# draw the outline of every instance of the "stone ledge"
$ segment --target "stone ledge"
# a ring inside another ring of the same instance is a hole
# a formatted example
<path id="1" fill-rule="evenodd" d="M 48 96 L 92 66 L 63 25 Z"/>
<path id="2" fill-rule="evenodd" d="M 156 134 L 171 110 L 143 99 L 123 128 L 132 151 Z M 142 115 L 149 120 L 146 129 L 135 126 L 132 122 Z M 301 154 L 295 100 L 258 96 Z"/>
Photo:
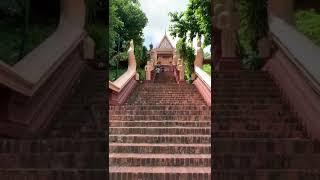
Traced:
<path id="1" fill-rule="evenodd" d="M 297 67 L 283 52 L 279 50 L 274 56 L 273 58 L 269 60 L 263 69 L 268 72 L 280 88 L 281 88 L 286 99 L 288 99 L 289 103 L 302 121 L 308 132 L 313 138 L 320 139 L 320 121 L 318 121 L 320 114 L 320 97 L 317 93 L 311 86 L 309 81 Z"/>
<path id="2" fill-rule="evenodd" d="M 122 105 L 126 100 L 136 86 L 137 85 L 137 81 L 135 80 L 135 76 L 132 76 L 127 82 L 119 91 L 115 91 L 110 88 L 109 91 L 110 95 L 109 100 L 109 105 Z"/>

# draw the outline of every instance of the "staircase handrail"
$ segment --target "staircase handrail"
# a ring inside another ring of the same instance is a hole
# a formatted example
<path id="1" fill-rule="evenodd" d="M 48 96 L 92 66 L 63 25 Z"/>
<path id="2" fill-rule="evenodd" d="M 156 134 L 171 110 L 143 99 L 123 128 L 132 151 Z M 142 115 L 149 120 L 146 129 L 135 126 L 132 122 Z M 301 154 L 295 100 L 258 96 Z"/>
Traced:
<path id="1" fill-rule="evenodd" d="M 128 83 L 133 76 L 135 76 L 136 72 L 128 69 L 127 71 L 116 80 L 112 82 L 113 81 L 109 81 L 109 89 L 110 89 L 116 92 L 120 92 Z"/>
<path id="2" fill-rule="evenodd" d="M 201 46 L 201 41 L 199 37 L 197 44 L 197 47 L 195 59 L 194 64 L 194 69 L 196 74 L 199 78 L 206 86 L 211 92 L 211 76 L 210 76 L 205 72 L 203 71 L 202 66 L 203 68 L 204 55 L 203 48 Z"/>
<path id="3" fill-rule="evenodd" d="M 316 45 L 310 40 L 301 33 L 296 30 L 295 28 L 279 18 L 274 16 L 270 16 L 270 21 L 269 25 L 271 34 L 274 41 L 279 47 L 287 56 L 290 60 L 300 71 L 308 81 L 310 86 L 316 93 L 320 95 L 320 73 L 319 69 L 320 65 L 320 47 Z"/>
<path id="4" fill-rule="evenodd" d="M 203 48 L 202 50 L 201 44 L 200 37 L 197 44 L 196 58 L 195 56 L 194 67 L 196 77 L 197 76 L 193 83 L 196 87 L 198 91 L 201 95 L 205 101 L 208 106 L 211 106 L 211 93 L 212 95 L 211 86 L 211 76 L 210 76 L 202 69 L 203 65 L 204 55 Z"/>
<path id="5" fill-rule="evenodd" d="M 36 48 L 28 54 L 16 64 L 12 67 L 0 62 L 0 84 L 1 84 L 9 88 L 26 96 L 32 96 L 52 75 L 63 62 L 70 53 L 74 49 L 79 45 L 86 35 L 86 33 L 83 28 L 85 22 L 83 14 L 85 13 L 85 7 L 83 3 L 75 3 L 78 5 L 74 5 L 74 0 L 66 0 L 61 2 L 63 3 L 60 18 L 60 22 L 56 31 Z"/>
<path id="6" fill-rule="evenodd" d="M 204 70 L 197 66 L 195 66 L 195 72 L 198 78 L 205 84 L 207 88 L 211 91 L 211 76 L 209 76 Z"/>
<path id="7" fill-rule="evenodd" d="M 133 40 L 131 40 L 130 45 L 130 47 L 128 51 L 128 56 L 129 54 L 128 61 L 128 68 L 126 72 L 119 77 L 119 78 L 112 82 L 113 81 L 109 81 L 109 89 L 114 90 L 112 91 L 118 92 L 122 91 L 122 90 L 130 81 L 136 74 L 136 62 L 134 53 L 134 49 Z"/>

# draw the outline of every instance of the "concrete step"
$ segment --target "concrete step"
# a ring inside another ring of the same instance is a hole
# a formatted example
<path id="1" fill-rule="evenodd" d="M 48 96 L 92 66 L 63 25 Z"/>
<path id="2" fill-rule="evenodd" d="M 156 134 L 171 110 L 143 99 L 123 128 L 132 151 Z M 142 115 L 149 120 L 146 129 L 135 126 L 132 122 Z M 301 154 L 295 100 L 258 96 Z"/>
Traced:
<path id="1" fill-rule="evenodd" d="M 211 115 L 164 115 L 166 116 L 162 115 L 109 115 L 109 119 L 112 121 L 147 121 L 145 120 L 152 121 L 163 121 L 167 120 L 184 121 L 211 121 Z"/>
<path id="2" fill-rule="evenodd" d="M 304 132 L 298 131 L 290 131 L 286 130 L 283 132 L 275 132 L 271 130 L 252 131 L 238 130 L 220 130 L 212 133 L 212 136 L 215 138 L 257 138 L 255 139 L 262 138 L 305 138 L 306 136 Z"/>
<path id="3" fill-rule="evenodd" d="M 109 166 L 132 166 L 155 167 L 160 166 L 165 167 L 163 166 L 188 167 L 211 167 L 211 154 L 140 154 L 120 153 L 121 154 L 114 153 L 110 153 L 109 156 Z"/>
<path id="4" fill-rule="evenodd" d="M 280 152 L 289 154 L 298 153 L 320 153 L 320 143 L 316 141 L 312 141 L 306 138 L 236 138 L 214 138 L 212 139 L 214 147 L 214 153 L 276 153 Z"/>
<path id="5" fill-rule="evenodd" d="M 180 101 L 173 100 L 169 100 L 153 101 L 127 101 L 126 105 L 176 105 L 187 104 L 191 104 L 200 106 L 205 105 L 205 101 L 201 99 L 200 101 L 200 99 L 195 101 L 185 100 L 178 100 Z"/>
<path id="6" fill-rule="evenodd" d="M 118 115 L 116 114 L 123 115 L 204 115 L 211 114 L 211 110 L 121 110 L 119 111 L 113 110 L 108 113 L 111 115 Z"/>
<path id="7" fill-rule="evenodd" d="M 133 180 L 144 179 L 148 180 L 155 179 L 159 179 L 172 180 L 183 179 L 206 180 L 210 180 L 211 178 L 211 168 L 209 167 L 125 167 L 115 166 L 113 167 L 109 167 L 109 173 L 110 171 L 109 177 L 110 179 Z"/>
<path id="8" fill-rule="evenodd" d="M 79 139 L 69 138 L 48 138 L 44 139 L 34 139 L 26 140 L 4 139 L 0 139 L 0 153 L 31 153 L 52 152 L 105 152 L 106 150 L 107 142 L 106 138 L 83 138 Z"/>
<path id="9" fill-rule="evenodd" d="M 107 156 L 105 152 L 90 152 L 92 153 L 84 152 L 48 152 L 44 153 L 0 153 L 0 169 L 22 169 L 26 168 L 43 169 L 69 168 L 78 169 L 102 169 L 106 167 L 106 158 Z"/>
<path id="10" fill-rule="evenodd" d="M 223 179 L 234 180 L 251 179 L 258 180 L 256 179 L 267 180 L 283 180 L 287 179 L 294 180 L 318 180 L 320 175 L 320 173 L 318 170 L 300 169 L 276 169 L 270 168 L 272 169 L 245 169 L 247 170 L 241 169 L 233 169 L 219 170 L 215 170 L 212 172 L 214 180 L 215 179 Z"/>
<path id="11" fill-rule="evenodd" d="M 173 144 L 143 143 L 109 143 L 109 153 L 135 153 L 142 154 L 140 153 L 163 154 L 180 154 L 178 153 L 185 154 L 210 154 L 211 145 L 209 144 Z"/>
<path id="12" fill-rule="evenodd" d="M 233 110 L 249 110 L 247 109 L 254 110 L 263 110 L 267 109 L 280 110 L 284 110 L 289 111 L 290 109 L 288 105 L 282 104 L 253 104 L 249 105 L 239 104 L 225 104 L 219 103 L 221 104 L 214 104 L 213 106 L 215 111 L 219 111 L 224 110 L 228 111 Z"/>
<path id="13" fill-rule="evenodd" d="M 251 104 L 263 105 L 266 104 L 282 104 L 283 102 L 283 100 L 279 97 L 267 97 L 267 98 L 263 96 L 249 97 L 240 97 L 242 96 L 235 97 L 221 96 L 223 97 L 215 96 L 213 102 L 219 104 L 244 104 L 242 105 Z"/>
<path id="14" fill-rule="evenodd" d="M 212 121 L 216 123 L 267 123 L 265 124 L 272 123 L 283 123 L 296 124 L 300 124 L 300 123 L 295 116 L 296 115 L 288 114 L 281 116 L 275 115 L 271 116 L 269 115 L 265 115 L 245 116 L 225 115 L 221 115 L 213 114 L 216 112 L 213 112 Z"/>
<path id="15" fill-rule="evenodd" d="M 180 135 L 184 134 L 203 135 L 209 135 L 211 132 L 211 128 L 209 127 L 184 127 L 180 126 L 182 127 L 110 127 L 109 130 L 109 134 L 113 134 L 111 135 L 118 134 L 153 134 L 162 135 L 167 134 L 171 135 L 175 134 Z"/>
<path id="16" fill-rule="evenodd" d="M 67 169 L 63 168 L 51 169 L 30 169 L 32 168 L 24 169 L 20 169 L 14 168 L 16 169 L 0 169 L 0 179 L 3 180 L 11 180 L 15 179 L 19 180 L 26 179 L 45 179 L 70 180 L 97 180 L 106 179 L 108 178 L 106 169 Z"/>
<path id="17" fill-rule="evenodd" d="M 188 105 L 172 106 L 168 105 L 168 106 L 163 105 L 157 106 L 153 106 L 139 105 L 131 106 L 133 105 L 129 105 L 127 106 L 109 106 L 109 111 L 116 110 L 198 110 L 211 110 L 211 107 L 205 105 L 201 106 Z"/>
<path id="18" fill-rule="evenodd" d="M 210 127 L 211 125 L 211 121 L 183 121 L 167 120 L 163 120 L 159 121 L 153 120 L 155 121 L 109 121 L 109 127 L 173 127 L 177 126 L 190 127 Z"/>
<path id="19" fill-rule="evenodd" d="M 302 125 L 300 125 L 297 123 L 274 122 L 256 121 L 257 122 L 247 121 L 242 121 L 231 120 L 227 121 L 218 121 L 214 122 L 213 126 L 215 127 L 215 130 L 234 130 L 253 131 L 265 131 L 276 132 L 274 133 L 281 131 L 302 131 L 304 130 Z"/>
<path id="20" fill-rule="evenodd" d="M 55 130 L 51 130 L 49 134 L 46 136 L 49 138 L 75 138 L 79 139 L 86 138 L 102 138 L 106 137 L 106 133 L 108 133 L 103 129 L 100 130 L 96 129 L 88 129 L 82 130 L 67 128 L 62 128 L 64 129 Z"/>
<path id="21" fill-rule="evenodd" d="M 284 154 L 280 153 L 261 153 L 263 154 L 255 153 L 256 154 L 250 153 L 251 154 L 245 153 L 215 153 L 213 157 L 213 166 L 216 170 L 221 169 L 250 169 L 254 168 L 259 169 L 320 169 L 320 154 Z"/>
<path id="22" fill-rule="evenodd" d="M 159 143 L 167 144 L 165 143 L 174 144 L 210 144 L 211 142 L 211 136 L 209 135 L 157 135 L 133 134 L 130 134 L 126 135 L 109 135 L 109 142 L 116 143 L 156 143 L 161 144 Z"/>

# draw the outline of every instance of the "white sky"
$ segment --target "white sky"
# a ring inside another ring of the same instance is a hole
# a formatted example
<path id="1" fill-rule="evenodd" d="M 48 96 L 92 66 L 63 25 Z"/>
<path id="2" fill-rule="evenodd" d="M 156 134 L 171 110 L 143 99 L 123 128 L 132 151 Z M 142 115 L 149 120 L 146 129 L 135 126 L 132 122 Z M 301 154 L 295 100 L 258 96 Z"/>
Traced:
<path id="1" fill-rule="evenodd" d="M 144 44 L 149 50 L 149 46 L 151 42 L 155 48 L 158 45 L 164 35 L 166 29 L 167 31 L 167 35 L 174 46 L 175 46 L 178 39 L 177 38 L 173 39 L 170 35 L 169 31 L 168 31 L 170 23 L 170 21 L 169 12 L 173 12 L 177 11 L 180 12 L 184 11 L 187 7 L 189 0 L 139 0 L 142 9 L 146 15 L 148 19 L 148 23 L 144 30 L 144 36 L 145 40 Z M 205 52 L 210 52 L 210 47 L 206 47 L 208 48 L 205 48 Z M 194 45 L 196 45 L 196 42 L 194 42 Z"/>

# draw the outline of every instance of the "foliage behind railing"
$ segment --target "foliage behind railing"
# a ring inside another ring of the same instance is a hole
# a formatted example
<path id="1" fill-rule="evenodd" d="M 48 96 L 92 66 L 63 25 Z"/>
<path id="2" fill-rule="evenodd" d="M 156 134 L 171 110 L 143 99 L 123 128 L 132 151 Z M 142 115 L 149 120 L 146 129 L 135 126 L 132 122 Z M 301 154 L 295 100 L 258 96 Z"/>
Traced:
<path id="1" fill-rule="evenodd" d="M 82 42 L 86 36 L 84 29 L 85 17 L 85 6 L 82 0 L 63 0 L 59 26 L 53 34 L 24 58 L 12 67 L 8 66 L 0 62 L 0 77 L 1 91 L 6 93 L 0 94 L 2 100 L 1 103 L 6 111 L 0 111 L 0 133 L 8 136 L 17 137 L 22 137 L 34 135 L 41 129 L 46 128 L 66 96 L 70 91 L 72 87 L 77 81 L 84 67 Z"/>
<path id="2" fill-rule="evenodd" d="M 211 91 L 211 76 L 209 75 L 199 67 L 196 66 L 195 68 L 195 72 L 197 76 L 198 77 L 200 78 L 202 82 L 206 85 L 209 90 Z"/>
<path id="3" fill-rule="evenodd" d="M 301 121 L 311 138 L 320 139 L 320 124 L 319 120 L 320 112 L 320 73 L 319 69 L 320 65 L 320 48 L 313 43 L 301 33 L 297 32 L 295 28 L 276 16 L 270 16 L 270 28 L 271 34 L 274 44 L 274 52 L 272 58 L 268 60 L 263 69 L 269 73 L 281 90 L 284 98 L 290 106 L 292 110 Z"/>
<path id="4" fill-rule="evenodd" d="M 108 86 L 111 93 L 111 97 L 109 99 L 110 104 L 113 105 L 119 105 L 123 103 L 129 95 L 133 89 L 136 84 L 136 79 L 135 79 L 137 71 L 136 72 L 136 67 L 137 67 L 135 58 L 133 40 L 131 40 L 130 45 L 130 47 L 128 51 L 128 67 L 127 71 L 116 80 L 112 82 L 110 81 L 109 80 Z"/>
<path id="5" fill-rule="evenodd" d="M 289 25 L 284 21 L 274 16 L 271 17 L 270 29 L 276 43 L 278 44 L 290 54 L 290 59 L 304 74 L 311 83 L 314 89 L 318 92 L 320 92 L 320 73 L 319 69 L 320 65 L 320 61 L 318 60 L 320 57 L 320 47 L 316 45 L 302 34 L 298 32 L 293 27 Z"/>
<path id="6" fill-rule="evenodd" d="M 206 102 L 208 106 L 211 106 L 211 76 L 208 74 L 202 69 L 203 65 L 204 55 L 203 50 L 201 47 L 201 43 L 199 39 L 197 50 L 195 59 L 194 64 L 195 73 L 197 77 L 193 84 L 196 86 L 199 92 L 202 96 Z"/>

